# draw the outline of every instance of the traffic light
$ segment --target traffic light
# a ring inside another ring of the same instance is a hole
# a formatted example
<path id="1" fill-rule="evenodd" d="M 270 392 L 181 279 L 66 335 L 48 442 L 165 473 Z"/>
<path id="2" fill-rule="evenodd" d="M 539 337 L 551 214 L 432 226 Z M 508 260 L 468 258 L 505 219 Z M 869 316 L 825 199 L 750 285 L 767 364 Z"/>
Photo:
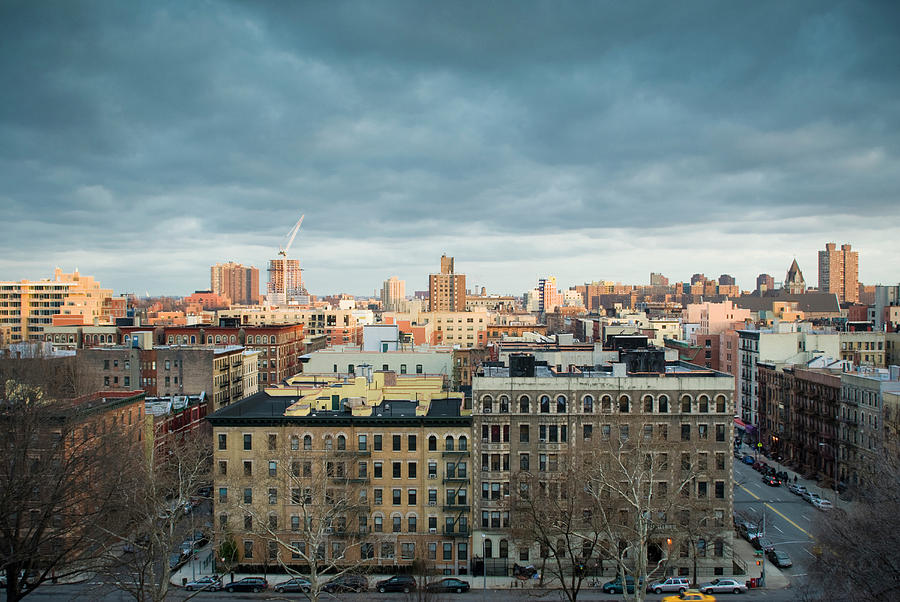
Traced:
<path id="1" fill-rule="evenodd" d="M 756 562 L 757 567 L 761 565 L 762 561 L 758 560 Z"/>

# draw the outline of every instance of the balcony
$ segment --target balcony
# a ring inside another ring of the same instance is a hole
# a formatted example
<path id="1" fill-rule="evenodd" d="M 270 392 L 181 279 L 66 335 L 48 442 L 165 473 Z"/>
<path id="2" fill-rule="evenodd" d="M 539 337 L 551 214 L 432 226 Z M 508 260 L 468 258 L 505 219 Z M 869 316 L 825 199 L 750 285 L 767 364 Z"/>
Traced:
<path id="1" fill-rule="evenodd" d="M 442 532 L 445 537 L 469 538 L 470 533 L 468 529 L 459 529 L 455 530 L 451 528 L 444 527 Z"/>
<path id="2" fill-rule="evenodd" d="M 450 456 L 461 457 L 470 455 L 468 448 L 463 450 L 442 450 L 442 456 L 446 457 Z"/>
<path id="3" fill-rule="evenodd" d="M 443 477 L 443 483 L 448 483 L 469 484 L 469 478 L 465 477 Z"/>
<path id="4" fill-rule="evenodd" d="M 450 504 L 441 506 L 444 512 L 469 512 L 471 508 L 469 504 Z"/>

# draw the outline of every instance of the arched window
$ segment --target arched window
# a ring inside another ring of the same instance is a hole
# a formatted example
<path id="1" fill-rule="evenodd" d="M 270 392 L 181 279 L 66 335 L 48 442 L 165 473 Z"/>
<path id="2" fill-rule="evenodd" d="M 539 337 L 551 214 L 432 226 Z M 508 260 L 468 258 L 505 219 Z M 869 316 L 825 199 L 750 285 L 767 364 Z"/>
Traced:
<path id="1" fill-rule="evenodd" d="M 458 442 L 458 449 L 461 450 L 466 450 L 467 448 L 467 436 L 463 435 L 459 437 Z"/>
<path id="2" fill-rule="evenodd" d="M 339 435 L 337 439 L 337 449 L 340 450 L 345 450 L 346 448 L 346 437 L 343 435 Z"/>
<path id="3" fill-rule="evenodd" d="M 191 344 L 196 344 L 196 339 L 195 335 L 191 335 L 190 340 Z"/>
<path id="4" fill-rule="evenodd" d="M 168 343 L 173 345 L 175 337 L 173 335 L 169 335 L 168 338 Z"/>
<path id="5" fill-rule="evenodd" d="M 256 335 L 255 340 L 257 344 L 261 344 L 263 341 L 262 342 L 262 338 L 260 335 Z"/>
<path id="6" fill-rule="evenodd" d="M 303 440 L 303 449 L 306 450 L 311 450 L 312 448 L 312 439 L 310 435 L 304 435 Z"/>
<path id="7" fill-rule="evenodd" d="M 292 435 L 290 439 L 290 448 L 293 452 L 299 450 L 299 437 L 295 435 Z"/>
<path id="8" fill-rule="evenodd" d="M 550 398 L 546 395 L 542 395 L 539 400 L 540 413 L 549 413 L 550 409 Z"/>
<path id="9" fill-rule="evenodd" d="M 329 435 L 325 437 L 325 448 L 328 452 L 329 451 L 333 449 L 333 441 L 332 437 Z"/>
<path id="10" fill-rule="evenodd" d="M 716 413 L 725 413 L 726 409 L 726 399 L 724 395 L 718 395 L 716 398 Z"/>
<path id="11" fill-rule="evenodd" d="M 221 336 L 216 334 L 215 339 L 216 344 L 220 344 L 221 342 Z"/>
<path id="12" fill-rule="evenodd" d="M 269 338 L 269 343 L 274 345 L 276 342 L 276 337 L 273 335 L 272 334 Z"/>
<path id="13" fill-rule="evenodd" d="M 453 437 L 449 435 L 445 438 L 445 450 L 448 451 L 453 451 L 454 449 L 454 444 Z"/>
<path id="14" fill-rule="evenodd" d="M 235 335 L 231 335 L 230 338 L 230 343 L 232 343 L 232 344 L 236 342 L 236 337 Z"/>
<path id="15" fill-rule="evenodd" d="M 644 395 L 644 413 L 653 413 L 653 397 L 650 395 Z"/>
<path id="16" fill-rule="evenodd" d="M 492 544 L 492 540 L 487 537 L 484 541 L 484 554 L 485 558 L 492 558 L 493 556 Z"/>
<path id="17" fill-rule="evenodd" d="M 509 405 L 509 398 L 505 395 L 501 395 L 499 398 L 499 404 L 500 408 L 499 409 L 500 413 L 509 413 L 510 410 Z"/>
<path id="18" fill-rule="evenodd" d="M 608 395 L 604 395 L 601 399 L 601 411 L 604 413 L 612 413 L 612 398 Z"/>
<path id="19" fill-rule="evenodd" d="M 430 435 L 428 439 L 428 450 L 431 451 L 436 451 L 437 449 L 437 437 L 434 435 Z"/>
<path id="20" fill-rule="evenodd" d="M 483 407 L 483 413 L 487 414 L 492 413 L 493 400 L 490 395 L 483 397 L 482 401 Z"/>
<path id="21" fill-rule="evenodd" d="M 583 413 L 593 413 L 594 408 L 593 407 L 593 397 L 590 395 L 585 395 L 583 398 Z"/>
<path id="22" fill-rule="evenodd" d="M 709 413 L 709 398 L 705 395 L 701 395 L 698 400 L 698 407 L 699 405 L 698 411 L 701 413 Z"/>
<path id="23" fill-rule="evenodd" d="M 509 548 L 508 539 L 501 539 L 499 542 L 499 558 L 508 558 Z"/>
<path id="24" fill-rule="evenodd" d="M 213 342 L 213 338 L 211 335 L 207 335 L 207 344 L 212 344 Z"/>
<path id="25" fill-rule="evenodd" d="M 522 395 L 519 400 L 519 409 L 520 413 L 530 413 L 530 401 L 528 396 Z"/>
<path id="26" fill-rule="evenodd" d="M 619 413 L 628 413 L 630 410 L 630 398 L 626 395 L 621 395 L 619 401 Z"/>
<path id="27" fill-rule="evenodd" d="M 681 400 L 681 413 L 691 413 L 691 397 L 688 395 L 684 395 Z"/>
<path id="28" fill-rule="evenodd" d="M 668 399 L 667 395 L 660 395 L 658 399 L 658 413 L 669 413 L 668 404 Z"/>

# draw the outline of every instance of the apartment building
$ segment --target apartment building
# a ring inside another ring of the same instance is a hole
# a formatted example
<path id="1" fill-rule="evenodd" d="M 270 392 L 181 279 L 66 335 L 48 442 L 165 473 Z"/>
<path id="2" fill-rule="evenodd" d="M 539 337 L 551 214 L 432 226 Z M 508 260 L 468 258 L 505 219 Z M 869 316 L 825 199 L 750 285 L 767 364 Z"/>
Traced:
<path id="1" fill-rule="evenodd" d="M 452 364 L 453 350 L 445 346 L 433 348 L 429 347 L 415 348 L 411 350 L 393 351 L 366 351 L 353 347 L 339 347 L 316 351 L 308 355 L 303 366 L 303 374 L 322 373 L 356 375 L 364 365 L 376 370 L 389 371 L 402 375 L 410 374 L 439 375 L 449 378 L 452 374 Z"/>
<path id="2" fill-rule="evenodd" d="M 163 337 L 167 345 L 239 345 L 258 352 L 258 380 L 260 388 L 272 383 L 277 383 L 301 371 L 299 357 L 304 351 L 304 327 L 300 324 L 295 324 L 260 326 L 248 326 L 231 324 L 225 320 L 220 320 L 220 326 L 205 325 L 164 328 Z"/>
<path id="3" fill-rule="evenodd" d="M 213 293 L 228 298 L 233 304 L 248 305 L 258 305 L 260 298 L 259 289 L 259 268 L 232 262 L 214 264 L 210 269 L 210 288 Z"/>
<path id="4" fill-rule="evenodd" d="M 238 545 L 240 565 L 250 567 L 279 560 L 302 571 L 302 560 L 296 550 L 311 543 L 300 516 L 329 521 L 324 539 L 315 540 L 323 557 L 340 565 L 362 565 L 371 570 L 409 570 L 414 560 L 427 561 L 430 569 L 442 574 L 467 574 L 470 559 L 471 505 L 470 417 L 461 411 L 462 394 L 442 392 L 442 378 L 369 371 L 350 380 L 327 375 L 300 375 L 283 386 L 273 387 L 209 417 L 214 430 L 215 466 L 214 517 L 221 529 L 232 534 Z M 266 522 L 268 529 L 254 528 L 260 518 Z M 278 546 L 280 540 L 291 547 Z"/>
<path id="5" fill-rule="evenodd" d="M 858 252 L 852 251 L 850 243 L 842 245 L 839 251 L 834 243 L 827 243 L 824 250 L 818 252 L 818 287 L 819 291 L 837 294 L 841 302 L 856 302 L 859 298 L 858 265 Z"/>
<path id="6" fill-rule="evenodd" d="M 76 355 L 79 383 L 86 390 L 108 390 L 115 391 L 141 389 L 151 397 L 197 395 L 204 393 L 216 410 L 256 392 L 258 388 L 257 364 L 259 352 L 239 346 L 201 347 L 179 346 L 154 346 L 145 343 L 143 347 L 127 346 L 116 346 L 79 349 Z"/>
<path id="7" fill-rule="evenodd" d="M 10 343 L 41 339 L 44 329 L 54 323 L 54 316 L 67 316 L 72 323 L 92 325 L 111 321 L 111 314 L 120 309 L 118 304 L 112 304 L 112 290 L 102 288 L 93 277 L 81 275 L 77 270 L 70 274 L 63 273 L 60 268 L 56 268 L 53 279 L 10 281 L 0 282 L 0 326 L 9 326 Z"/>
<path id="8" fill-rule="evenodd" d="M 881 369 L 861 368 L 841 375 L 841 395 L 838 419 L 840 423 L 837 446 L 837 479 L 852 488 L 875 485 L 879 477 L 878 456 L 884 446 L 884 399 L 886 394 L 900 392 L 900 366 L 891 366 L 889 370 Z"/>
<path id="9" fill-rule="evenodd" d="M 463 312 L 466 308 L 466 275 L 454 273 L 454 257 L 441 256 L 441 273 L 429 275 L 429 309 L 433 312 Z"/>
<path id="10" fill-rule="evenodd" d="M 698 560 L 705 574 L 731 573 L 731 518 L 732 511 L 733 377 L 680 362 L 666 364 L 663 350 L 623 351 L 615 361 L 558 370 L 526 354 L 510 356 L 509 365 L 486 365 L 473 380 L 473 415 L 476 495 L 473 512 L 476 523 L 473 541 L 481 543 L 489 573 L 504 574 L 514 563 L 539 563 L 541 552 L 537 545 L 511 540 L 510 526 L 529 520 L 527 515 L 517 515 L 516 494 L 521 476 L 539 480 L 543 489 L 553 492 L 565 465 L 589 453 L 600 454 L 595 461 L 603 463 L 603 447 L 611 438 L 626 441 L 630 437 L 654 445 L 657 451 L 682 460 L 681 466 L 700 468 L 687 494 L 697 510 L 715 517 L 716 531 L 708 537 L 711 552 Z M 678 529 L 674 524 L 652 547 L 658 554 L 683 548 Z M 681 475 L 673 464 L 659 490 L 675 496 Z M 687 575 L 691 565 L 687 557 L 669 558 L 670 572 Z M 666 539 L 676 538 L 670 547 Z"/>

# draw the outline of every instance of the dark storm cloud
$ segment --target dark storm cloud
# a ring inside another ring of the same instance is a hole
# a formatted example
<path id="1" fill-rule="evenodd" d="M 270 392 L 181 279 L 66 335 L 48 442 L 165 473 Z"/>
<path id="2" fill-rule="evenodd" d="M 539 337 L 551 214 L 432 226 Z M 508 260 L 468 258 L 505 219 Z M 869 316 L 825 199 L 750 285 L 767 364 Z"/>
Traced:
<path id="1" fill-rule="evenodd" d="M 749 276 L 772 268 L 750 262 L 739 247 L 751 243 L 791 255 L 765 236 L 800 218 L 813 247 L 866 229 L 847 215 L 877 216 L 879 228 L 900 218 L 897 133 L 900 117 L 898 11 L 890 3 L 816 2 L 781 3 L 478 3 L 71 2 L 61 3 L 6 2 L 0 8 L 0 212 L 0 222 L 13 225 L 0 246 L 0 279 L 45 275 L 55 263 L 81 262 L 80 269 L 119 289 L 185 292 L 204 285 L 208 263 L 229 258 L 262 266 L 301 212 L 308 216 L 298 244 L 315 290 L 369 291 L 390 273 L 423 280 L 442 250 L 468 261 L 499 289 L 520 290 L 546 268 L 574 282 L 611 276 L 643 281 L 647 265 L 693 273 L 664 244 L 703 245 L 704 240 L 674 240 L 681 230 L 731 232 L 717 269 Z M 877 239 L 860 262 L 863 278 L 890 280 L 896 276 L 864 259 L 897 250 Z M 630 264 L 632 272 L 611 272 L 612 259 Z M 509 255 L 532 261 L 510 270 Z M 634 259 L 644 249 L 656 256 Z"/>

